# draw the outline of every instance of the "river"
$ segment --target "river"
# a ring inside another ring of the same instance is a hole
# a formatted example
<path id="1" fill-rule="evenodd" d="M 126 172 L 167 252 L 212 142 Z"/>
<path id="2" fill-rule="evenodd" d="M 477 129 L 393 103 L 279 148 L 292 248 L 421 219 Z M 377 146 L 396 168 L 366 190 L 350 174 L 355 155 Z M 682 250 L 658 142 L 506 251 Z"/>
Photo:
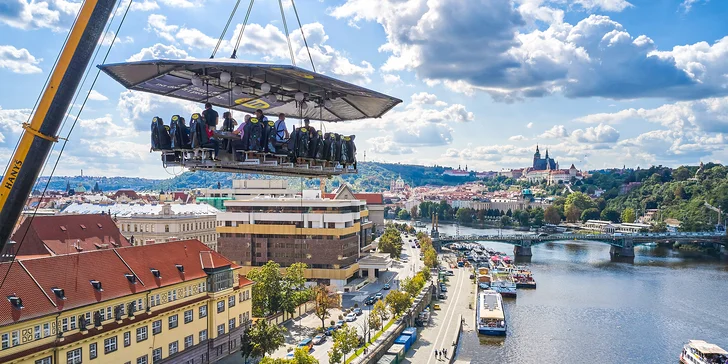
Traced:
<path id="1" fill-rule="evenodd" d="M 479 337 L 475 331 L 465 332 L 461 338 L 458 358 L 475 363 L 575 363 L 677 363 L 682 346 L 690 339 L 700 339 L 717 344 L 728 350 L 728 262 L 714 258 L 678 252 L 661 248 L 637 247 L 633 263 L 611 262 L 609 252 L 609 245 L 595 242 L 563 241 L 533 247 L 530 266 L 539 287 L 535 290 L 518 289 L 518 299 L 506 299 L 504 304 L 508 322 L 508 332 L 505 338 Z M 476 229 L 460 227 L 460 234 L 498 234 L 498 229 Z M 487 242 L 483 245 L 512 255 L 513 247 L 507 244 Z M 440 226 L 440 232 L 455 236 L 455 226 Z"/>

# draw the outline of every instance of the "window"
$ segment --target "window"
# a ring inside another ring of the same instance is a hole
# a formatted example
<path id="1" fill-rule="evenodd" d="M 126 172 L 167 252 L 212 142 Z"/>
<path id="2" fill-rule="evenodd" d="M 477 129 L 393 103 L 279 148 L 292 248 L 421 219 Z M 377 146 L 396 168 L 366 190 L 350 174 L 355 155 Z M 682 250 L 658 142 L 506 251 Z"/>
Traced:
<path id="1" fill-rule="evenodd" d="M 1 347 L 3 350 L 9 348 L 10 346 L 9 338 L 9 334 L 5 333 L 4 332 L 1 336 L 2 347 L 1 345 Z"/>
<path id="2" fill-rule="evenodd" d="M 97 344 L 95 343 L 91 343 L 89 346 L 89 351 L 90 359 L 95 359 L 97 356 Z M 78 362 L 81 363 L 80 358 Z"/>
<path id="3" fill-rule="evenodd" d="M 228 307 L 234 307 L 236 303 L 235 297 L 236 296 L 232 295 L 228 297 Z"/>
<path id="4" fill-rule="evenodd" d="M 233 273 L 232 269 L 226 271 L 215 273 L 211 276 L 211 283 L 213 292 L 217 292 L 226 289 L 231 288 L 233 284 Z"/>
<path id="5" fill-rule="evenodd" d="M 165 232 L 168 232 L 166 233 L 170 232 L 169 229 L 169 225 L 165 225 Z"/>
<path id="6" fill-rule="evenodd" d="M 206 329 L 199 331 L 199 341 L 200 343 L 206 340 L 207 340 L 207 331 Z"/>
<path id="7" fill-rule="evenodd" d="M 184 312 L 184 322 L 185 324 L 189 323 L 193 321 L 193 310 L 188 310 Z"/>
<path id="8" fill-rule="evenodd" d="M 64 332 L 69 331 L 68 318 L 64 318 L 63 317 L 61 326 L 61 331 Z"/>
<path id="9" fill-rule="evenodd" d="M 52 364 L 52 357 L 50 356 L 44 358 L 36 360 L 35 363 L 36 364 Z"/>
<path id="10" fill-rule="evenodd" d="M 228 327 L 228 331 L 231 332 L 233 331 L 236 325 L 236 320 L 237 319 L 233 318 L 229 320 Z"/>
<path id="11" fill-rule="evenodd" d="M 200 319 L 206 317 L 207 315 L 207 306 L 200 306 L 199 309 L 199 317 Z"/>
<path id="12" fill-rule="evenodd" d="M 48 323 L 44 323 L 43 326 L 43 337 L 47 337 L 50 336 L 50 324 Z"/>
<path id="13" fill-rule="evenodd" d="M 192 296 L 193 288 L 193 286 L 187 286 L 185 292 L 185 296 L 187 297 Z"/>
<path id="14" fill-rule="evenodd" d="M 147 364 L 148 362 L 148 355 L 143 355 L 145 356 L 138 357 L 136 361 L 137 364 Z"/>
<path id="15" fill-rule="evenodd" d="M 152 353 L 152 359 L 153 363 L 156 363 L 162 360 L 162 349 L 161 347 L 159 348 L 155 348 Z"/>
<path id="16" fill-rule="evenodd" d="M 160 305 L 160 298 L 159 294 L 155 294 L 150 296 L 150 301 L 149 306 L 152 307 L 159 305 Z M 140 309 L 141 311 L 141 308 L 137 308 Z"/>
<path id="17" fill-rule="evenodd" d="M 168 317 L 168 323 L 169 329 L 173 329 L 177 327 L 178 325 L 178 315 L 176 314 Z"/>
<path id="18" fill-rule="evenodd" d="M 34 325 L 34 339 L 37 340 L 41 339 L 41 327 L 40 325 L 36 325 L 35 327 Z"/>
<path id="19" fill-rule="evenodd" d="M 70 319 L 70 328 L 71 330 L 75 330 L 77 326 L 76 316 L 71 316 Z"/>
<path id="20" fill-rule="evenodd" d="M 152 329 L 153 335 L 157 335 L 157 334 L 161 333 L 162 328 L 162 324 L 161 320 L 157 320 L 152 323 Z"/>
<path id="21" fill-rule="evenodd" d="M 111 307 L 107 307 L 106 310 L 106 320 L 111 320 L 113 318 L 112 313 L 112 309 Z"/>
<path id="22" fill-rule="evenodd" d="M 144 303 L 143 299 L 139 298 L 137 301 L 137 304 L 136 309 L 139 310 L 143 310 L 144 308 Z M 157 294 L 157 300 L 159 300 L 159 296 Z"/>
<path id="23" fill-rule="evenodd" d="M 185 350 L 192 346 L 193 346 L 193 335 L 190 335 L 184 338 L 184 348 Z"/>
<path id="24" fill-rule="evenodd" d="M 225 331 L 225 327 L 224 324 L 221 324 L 217 326 L 217 332 L 218 336 L 224 335 Z"/>
<path id="25" fill-rule="evenodd" d="M 67 352 L 67 364 L 81 364 L 82 362 L 82 350 L 83 349 L 80 348 L 73 350 Z"/>
<path id="26" fill-rule="evenodd" d="M 198 286 L 198 291 L 201 293 L 206 292 L 206 288 L 207 288 L 206 282 L 200 282 Z"/>
<path id="27" fill-rule="evenodd" d="M 143 326 L 136 329 L 136 341 L 139 342 L 143 341 L 147 339 L 148 332 L 147 331 L 147 326 Z"/>
<path id="28" fill-rule="evenodd" d="M 124 347 L 127 347 L 131 345 L 131 332 L 129 331 L 125 332 L 124 332 L 123 336 L 124 342 Z"/>
<path id="29" fill-rule="evenodd" d="M 173 290 L 168 292 L 168 302 L 172 302 L 176 300 L 177 300 L 177 291 L 175 290 Z"/>
<path id="30" fill-rule="evenodd" d="M 225 311 L 225 302 L 223 301 L 218 301 L 217 304 L 217 312 L 220 313 Z"/>
<path id="31" fill-rule="evenodd" d="M 104 340 L 104 348 L 105 354 L 108 354 L 117 350 L 117 338 L 118 337 L 114 336 Z"/>
<path id="32" fill-rule="evenodd" d="M 169 354 L 170 356 L 177 353 L 178 351 L 178 342 L 176 341 L 169 343 Z"/>

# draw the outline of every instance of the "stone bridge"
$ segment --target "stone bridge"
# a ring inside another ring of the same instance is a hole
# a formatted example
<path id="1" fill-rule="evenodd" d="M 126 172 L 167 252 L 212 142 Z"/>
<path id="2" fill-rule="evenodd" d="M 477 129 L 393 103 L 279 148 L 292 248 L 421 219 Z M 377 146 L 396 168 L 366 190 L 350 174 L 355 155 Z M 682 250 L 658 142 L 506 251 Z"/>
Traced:
<path id="1" fill-rule="evenodd" d="M 556 234 L 543 236 L 533 235 L 478 235 L 449 237 L 439 237 L 433 240 L 443 246 L 455 243 L 487 241 L 499 242 L 514 245 L 514 254 L 518 256 L 532 256 L 531 247 L 535 245 L 552 242 L 574 240 L 599 242 L 611 245 L 610 254 L 614 256 L 629 257 L 634 257 L 634 246 L 651 243 L 671 242 L 692 243 L 713 243 L 728 247 L 728 237 L 723 233 L 640 233 L 636 234 Z"/>

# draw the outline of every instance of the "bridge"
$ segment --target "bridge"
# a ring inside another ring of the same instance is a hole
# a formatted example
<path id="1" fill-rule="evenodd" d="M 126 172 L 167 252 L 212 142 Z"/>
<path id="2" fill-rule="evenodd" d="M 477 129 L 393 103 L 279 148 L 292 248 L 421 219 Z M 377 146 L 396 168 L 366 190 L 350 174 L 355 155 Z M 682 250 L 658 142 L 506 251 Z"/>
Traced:
<path id="1" fill-rule="evenodd" d="M 629 257 L 634 257 L 634 246 L 652 243 L 677 242 L 686 243 L 710 243 L 719 244 L 728 249 L 728 237 L 723 233 L 712 232 L 708 233 L 687 233 L 648 233 L 626 234 L 556 234 L 543 236 L 533 235 L 476 235 L 449 237 L 439 236 L 432 240 L 442 246 L 454 243 L 488 241 L 499 242 L 514 245 L 514 254 L 518 256 L 532 256 L 531 246 L 558 241 L 578 240 L 605 243 L 610 245 L 610 254 L 614 256 Z"/>

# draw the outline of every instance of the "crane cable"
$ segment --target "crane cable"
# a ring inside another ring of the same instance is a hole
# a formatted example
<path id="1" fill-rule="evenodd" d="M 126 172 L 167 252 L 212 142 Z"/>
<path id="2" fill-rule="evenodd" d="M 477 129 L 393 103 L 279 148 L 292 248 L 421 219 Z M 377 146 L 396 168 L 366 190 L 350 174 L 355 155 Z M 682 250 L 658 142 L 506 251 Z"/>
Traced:
<path id="1" fill-rule="evenodd" d="M 282 0 L 278 0 L 282 19 L 286 36 L 287 43 L 289 50 L 292 64 L 295 68 L 296 64 L 294 54 L 292 47 L 288 28 L 282 3 Z"/>
<path id="2" fill-rule="evenodd" d="M 242 26 L 240 33 L 238 35 L 233 51 L 230 58 L 235 59 L 236 59 L 238 49 L 247 24 L 249 19 L 250 14 L 255 0 L 251 0 L 245 17 Z"/>
<path id="3" fill-rule="evenodd" d="M 313 72 L 316 72 L 316 70 L 312 57 L 304 32 L 295 4 L 295 0 L 291 0 L 292 6 L 299 26 L 302 36 L 311 64 Z"/>
<path id="4" fill-rule="evenodd" d="M 76 125 L 88 99 L 99 77 L 101 69 L 98 69 L 90 88 L 84 99 L 66 136 L 63 140 L 63 143 L 41 195 L 41 202 L 46 193 L 68 142 L 71 134 Z M 114 35 L 110 45 L 103 59 L 102 63 L 106 62 L 112 48 L 134 0 L 130 0 L 128 5 Z M 36 207 L 33 214 L 29 218 L 30 220 L 29 225 L 18 244 L 16 252 L 20 250 L 34 218 L 40 206 L 40 202 Z M 0 282 L 0 289 L 3 286 L 16 259 L 13 257 L 8 268 Z M 107 27 L 111 25 L 122 2 L 118 2 L 116 10 L 112 16 Z M 86 70 L 86 74 L 90 73 L 91 67 Z M 97 46 L 99 48 L 103 45 L 100 41 Z M 95 56 L 91 63 L 95 63 Z"/>
<path id="5" fill-rule="evenodd" d="M 220 37 L 210 57 L 211 59 L 214 58 L 226 34 L 230 24 L 234 16 L 235 15 L 240 3 L 240 0 L 237 0 L 235 5 L 226 24 Z"/>

